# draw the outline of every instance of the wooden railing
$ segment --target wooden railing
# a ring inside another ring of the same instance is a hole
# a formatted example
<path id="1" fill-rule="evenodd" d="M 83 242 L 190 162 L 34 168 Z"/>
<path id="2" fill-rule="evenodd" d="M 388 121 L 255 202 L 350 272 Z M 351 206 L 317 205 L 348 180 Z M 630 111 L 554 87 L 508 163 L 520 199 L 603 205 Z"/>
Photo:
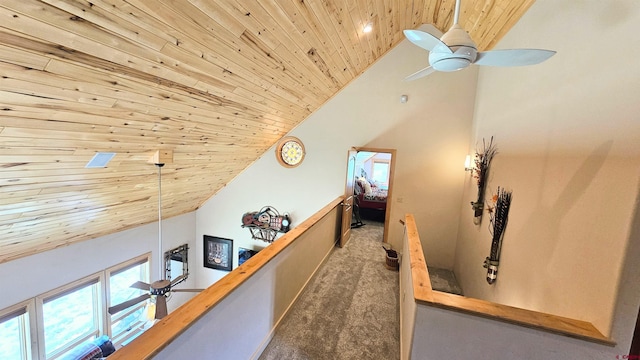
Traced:
<path id="1" fill-rule="evenodd" d="M 405 219 L 405 229 L 408 242 L 408 247 L 403 255 L 403 261 L 410 261 L 411 276 L 415 301 L 426 305 L 509 323 L 602 344 L 614 347 L 616 343 L 604 335 L 588 322 L 500 304 L 482 300 L 436 291 L 432 289 L 426 262 L 414 217 L 408 213 Z"/>
<path id="2" fill-rule="evenodd" d="M 343 200 L 342 196 L 331 202 L 312 216 L 299 225 L 292 229 L 270 245 L 252 257 L 239 267 L 235 269 L 220 280 L 200 293 L 164 318 L 128 345 L 117 351 L 109 357 L 110 360 L 133 359 L 149 359 L 153 357 L 195 323 L 271 261 L 327 215 L 336 209 Z M 339 228 L 336 233 L 340 233 Z"/>

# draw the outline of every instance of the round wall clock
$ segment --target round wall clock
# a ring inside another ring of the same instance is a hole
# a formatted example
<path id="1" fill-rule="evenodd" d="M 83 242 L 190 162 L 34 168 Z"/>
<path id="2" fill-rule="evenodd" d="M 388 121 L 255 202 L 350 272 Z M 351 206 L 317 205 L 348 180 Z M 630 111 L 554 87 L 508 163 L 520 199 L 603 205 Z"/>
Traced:
<path id="1" fill-rule="evenodd" d="M 301 140 L 295 137 L 288 136 L 281 139 L 278 143 L 276 147 L 276 157 L 279 163 L 284 166 L 290 168 L 298 166 L 303 160 L 305 155 L 305 149 L 303 144 Z"/>

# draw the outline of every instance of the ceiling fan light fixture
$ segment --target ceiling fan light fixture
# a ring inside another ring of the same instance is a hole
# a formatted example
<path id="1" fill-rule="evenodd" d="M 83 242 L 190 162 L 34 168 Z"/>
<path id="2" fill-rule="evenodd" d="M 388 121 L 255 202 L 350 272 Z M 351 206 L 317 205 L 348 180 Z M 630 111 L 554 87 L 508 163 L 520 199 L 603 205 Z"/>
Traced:
<path id="1" fill-rule="evenodd" d="M 445 72 L 451 72 L 461 70 L 469 66 L 472 62 L 468 59 L 462 58 L 448 58 L 440 60 L 431 63 L 431 65 L 435 70 Z"/>
<path id="2" fill-rule="evenodd" d="M 429 63 L 436 71 L 450 72 L 460 70 L 467 67 L 474 62 L 477 56 L 477 51 L 475 47 L 463 46 L 450 47 L 453 53 L 447 53 L 434 50 L 429 53 Z"/>

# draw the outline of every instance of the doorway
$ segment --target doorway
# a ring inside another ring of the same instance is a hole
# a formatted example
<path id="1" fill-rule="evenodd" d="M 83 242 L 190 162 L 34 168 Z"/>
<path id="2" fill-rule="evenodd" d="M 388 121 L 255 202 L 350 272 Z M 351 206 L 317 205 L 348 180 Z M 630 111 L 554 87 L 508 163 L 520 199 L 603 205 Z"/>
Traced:
<path id="1" fill-rule="evenodd" d="M 346 184 L 353 184 L 354 210 L 351 223 L 358 227 L 357 220 L 381 222 L 383 226 L 383 243 L 388 243 L 389 222 L 391 210 L 396 150 L 364 147 L 353 148 L 356 152 L 355 171 L 347 171 Z M 357 219 L 358 215 L 362 219 Z"/>

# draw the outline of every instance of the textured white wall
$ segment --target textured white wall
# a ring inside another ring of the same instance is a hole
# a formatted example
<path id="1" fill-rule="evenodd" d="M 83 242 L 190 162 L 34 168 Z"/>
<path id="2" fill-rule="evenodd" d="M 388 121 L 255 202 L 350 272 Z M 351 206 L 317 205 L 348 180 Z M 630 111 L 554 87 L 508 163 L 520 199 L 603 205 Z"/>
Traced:
<path id="1" fill-rule="evenodd" d="M 540 47 L 558 50 L 557 54 L 545 63 L 525 68 L 481 68 L 479 78 L 474 126 L 476 135 L 471 147 L 494 135 L 499 150 L 492 165 L 487 191 L 487 198 L 500 186 L 513 189 L 513 202 L 505 235 L 497 283 L 491 287 L 485 282 L 486 270 L 481 267 L 484 259 L 489 253 L 491 239 L 487 215 L 481 226 L 474 226 L 469 202 L 476 199 L 477 189 L 474 182 L 468 179 L 463 200 L 455 269 L 465 295 L 510 305 L 590 321 L 607 336 L 615 324 L 616 297 L 620 286 L 638 288 L 638 283 L 620 284 L 622 265 L 625 259 L 636 203 L 640 162 L 640 71 L 637 62 L 640 52 L 636 26 L 640 21 L 640 3 L 632 0 L 610 2 L 561 0 L 557 1 L 537 1 L 496 48 Z M 614 338 L 628 335 L 621 330 L 613 333 Z M 623 299 L 627 303 L 639 303 L 636 297 Z M 617 49 L 615 55 L 603 49 Z"/>

